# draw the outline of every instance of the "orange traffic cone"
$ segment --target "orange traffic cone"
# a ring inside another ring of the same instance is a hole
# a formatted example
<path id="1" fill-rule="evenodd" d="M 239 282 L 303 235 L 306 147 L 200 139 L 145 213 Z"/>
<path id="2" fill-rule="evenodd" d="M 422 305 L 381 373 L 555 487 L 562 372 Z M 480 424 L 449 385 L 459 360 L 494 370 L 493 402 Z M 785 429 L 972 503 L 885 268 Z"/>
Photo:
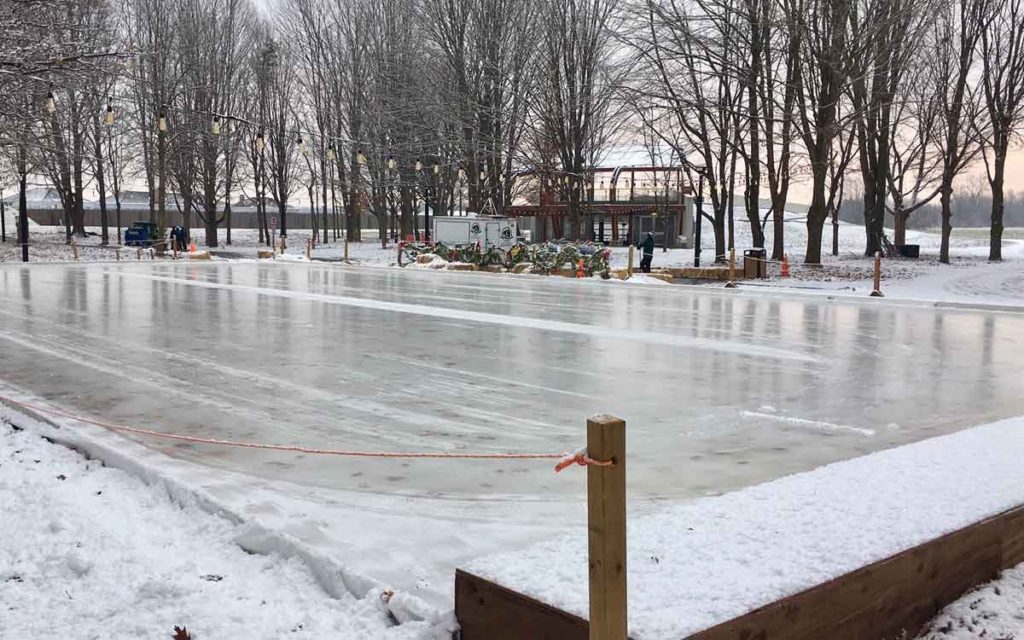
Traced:
<path id="1" fill-rule="evenodd" d="M 576 273 L 576 278 L 584 278 L 585 276 L 584 266 L 584 262 L 582 258 L 579 258 Z"/>
<path id="2" fill-rule="evenodd" d="M 790 277 L 790 272 L 788 259 L 788 255 L 784 254 L 782 261 L 781 270 L 781 277 Z"/>
<path id="3" fill-rule="evenodd" d="M 197 246 L 195 241 L 192 241 L 190 245 L 190 252 L 193 253 L 197 252 Z"/>

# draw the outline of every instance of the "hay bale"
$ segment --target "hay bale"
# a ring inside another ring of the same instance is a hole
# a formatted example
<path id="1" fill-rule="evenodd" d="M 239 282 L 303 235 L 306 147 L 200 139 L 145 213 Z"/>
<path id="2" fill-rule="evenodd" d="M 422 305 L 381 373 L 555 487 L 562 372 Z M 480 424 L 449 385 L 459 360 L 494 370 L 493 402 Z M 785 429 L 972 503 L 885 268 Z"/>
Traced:
<path id="1" fill-rule="evenodd" d="M 532 271 L 534 266 L 533 263 L 528 262 L 524 262 L 516 265 L 512 268 L 511 272 L 515 274 L 519 274 L 528 273 Z"/>
<path id="2" fill-rule="evenodd" d="M 189 253 L 188 256 L 189 260 L 211 260 L 211 254 L 207 251 L 196 251 L 198 252 Z"/>
<path id="3" fill-rule="evenodd" d="M 275 255 L 274 251 L 266 249 L 259 249 L 257 253 L 258 259 L 274 259 Z"/>

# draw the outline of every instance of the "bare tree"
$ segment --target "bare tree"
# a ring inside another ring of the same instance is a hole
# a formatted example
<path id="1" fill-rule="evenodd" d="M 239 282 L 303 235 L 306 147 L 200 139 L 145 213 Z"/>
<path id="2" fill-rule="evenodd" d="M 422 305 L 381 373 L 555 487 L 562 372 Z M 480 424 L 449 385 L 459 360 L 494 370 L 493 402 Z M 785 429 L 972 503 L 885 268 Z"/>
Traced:
<path id="1" fill-rule="evenodd" d="M 928 9 L 933 3 L 928 0 L 862 0 L 853 4 L 853 12 L 850 19 L 861 39 L 866 40 L 864 55 L 854 58 L 849 92 L 854 108 L 860 165 L 863 182 L 864 220 L 866 237 L 865 254 L 872 255 L 883 249 L 885 213 L 890 181 L 888 173 L 892 151 L 893 131 L 898 125 L 893 107 L 896 96 L 904 90 L 908 71 L 930 16 Z"/>
<path id="2" fill-rule="evenodd" d="M 949 243 L 951 230 L 953 182 L 980 150 L 977 120 L 981 108 L 979 97 L 969 81 L 975 62 L 978 42 L 991 19 L 990 0 L 956 0 L 941 5 L 933 18 L 934 60 L 936 67 L 936 80 L 939 91 L 942 173 L 939 187 L 942 219 L 940 262 L 949 263 Z"/>
<path id="3" fill-rule="evenodd" d="M 544 27 L 539 61 L 543 75 L 543 100 L 537 101 L 533 134 L 534 162 L 539 169 L 558 189 L 567 207 L 571 238 L 576 239 L 583 236 L 584 207 L 589 169 L 596 164 L 603 150 L 622 122 L 621 105 L 615 100 L 623 70 L 612 54 L 612 31 L 618 27 L 618 5 L 611 0 L 546 0 L 539 6 Z"/>
<path id="4" fill-rule="evenodd" d="M 982 86 L 988 118 L 987 135 L 984 139 L 983 152 L 992 199 L 989 259 L 995 261 L 1002 260 L 1002 241 L 1005 200 L 1004 192 L 1006 161 L 1012 138 L 1020 133 L 1024 120 L 1024 0 L 995 0 L 991 10 L 992 18 L 988 27 L 981 31 Z"/>

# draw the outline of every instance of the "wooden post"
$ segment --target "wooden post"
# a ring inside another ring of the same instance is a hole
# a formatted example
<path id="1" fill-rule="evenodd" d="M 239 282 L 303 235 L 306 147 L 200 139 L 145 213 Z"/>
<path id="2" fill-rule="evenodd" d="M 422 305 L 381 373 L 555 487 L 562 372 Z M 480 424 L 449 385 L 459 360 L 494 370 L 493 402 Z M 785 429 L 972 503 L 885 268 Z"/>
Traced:
<path id="1" fill-rule="evenodd" d="M 116 261 L 120 262 L 121 258 L 121 248 L 117 247 L 115 250 Z"/>
<path id="2" fill-rule="evenodd" d="M 306 254 L 307 260 L 311 260 L 311 253 L 313 240 L 311 238 L 307 240 Z"/>
<path id="3" fill-rule="evenodd" d="M 735 249 L 734 247 L 730 249 L 728 269 L 728 280 L 724 288 L 736 288 L 735 279 Z"/>
<path id="4" fill-rule="evenodd" d="M 884 294 L 880 290 L 881 264 L 881 253 L 877 251 L 875 253 L 874 269 L 873 290 L 870 295 L 870 297 L 884 297 Z"/>
<path id="5" fill-rule="evenodd" d="M 349 261 L 349 249 L 347 235 L 347 230 L 343 242 L 344 257 L 344 261 L 347 262 Z"/>
<path id="6" fill-rule="evenodd" d="M 633 269 L 635 250 L 635 246 L 631 244 L 629 247 L 628 257 L 627 278 L 628 279 L 632 278 L 633 274 Z"/>
<path id="7" fill-rule="evenodd" d="M 598 414 L 587 421 L 587 456 L 596 461 L 614 461 L 612 466 L 588 465 L 587 470 L 588 498 L 590 624 L 589 629 L 589 640 L 627 640 L 626 506 L 625 423 L 621 418 Z"/>
<path id="8" fill-rule="evenodd" d="M 138 249 L 137 247 L 137 258 L 140 262 L 142 259 L 142 250 L 140 246 Z"/>
<path id="9" fill-rule="evenodd" d="M 76 239 L 72 236 L 71 243 L 71 247 L 74 261 L 78 261 L 79 257 L 77 243 Z"/>

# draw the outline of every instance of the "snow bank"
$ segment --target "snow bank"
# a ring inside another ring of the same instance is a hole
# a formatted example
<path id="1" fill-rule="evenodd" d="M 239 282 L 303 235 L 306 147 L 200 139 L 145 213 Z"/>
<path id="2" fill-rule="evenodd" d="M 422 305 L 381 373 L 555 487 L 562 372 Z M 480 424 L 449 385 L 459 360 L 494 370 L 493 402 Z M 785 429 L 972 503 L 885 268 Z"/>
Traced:
<path id="1" fill-rule="evenodd" d="M 0 634 L 4 638 L 102 637 L 106 639 L 171 637 L 173 626 L 186 626 L 197 638 L 372 638 L 405 639 L 437 637 L 429 622 L 402 622 L 376 590 L 359 599 L 347 592 L 327 593 L 310 567 L 298 557 L 273 553 L 254 555 L 242 549 L 253 532 L 232 519 L 214 516 L 186 497 L 171 498 L 167 487 L 159 484 L 148 486 L 139 479 L 43 439 L 33 432 L 16 430 L 0 421 L 0 497 L 7 513 L 0 521 L 0 602 L 5 602 Z"/>
<path id="2" fill-rule="evenodd" d="M 718 497 L 706 498 L 631 520 L 629 528 L 629 594 L 630 636 L 638 640 L 675 640 L 1023 503 L 1024 497 L 1024 418 L 1016 418 L 838 463 Z M 477 559 L 466 570 L 580 616 L 588 617 L 586 529 L 581 529 L 519 551 Z"/>

